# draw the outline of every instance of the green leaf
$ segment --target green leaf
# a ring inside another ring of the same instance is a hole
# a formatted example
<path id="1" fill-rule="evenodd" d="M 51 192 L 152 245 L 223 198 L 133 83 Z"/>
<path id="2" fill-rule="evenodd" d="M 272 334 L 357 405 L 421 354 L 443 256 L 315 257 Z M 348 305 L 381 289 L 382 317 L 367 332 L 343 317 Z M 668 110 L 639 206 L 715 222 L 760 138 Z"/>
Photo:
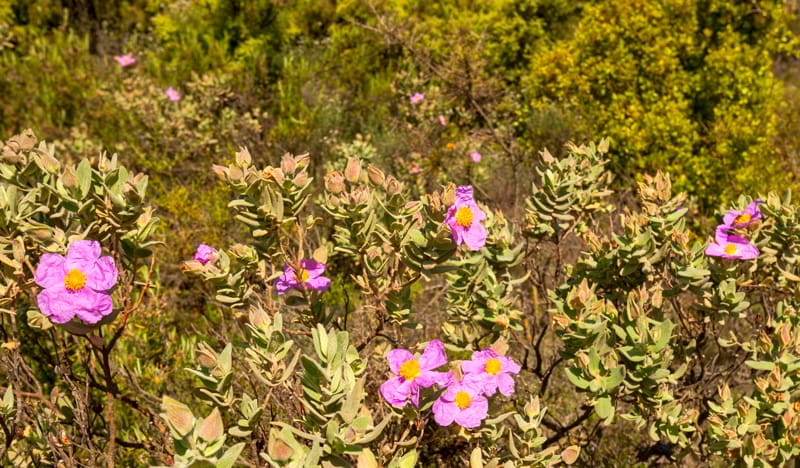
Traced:
<path id="1" fill-rule="evenodd" d="M 744 362 L 748 366 L 756 370 L 771 371 L 774 367 L 774 363 L 769 361 L 760 361 L 748 360 Z"/>
<path id="2" fill-rule="evenodd" d="M 232 468 L 238 457 L 245 445 L 245 443 L 241 442 L 229 448 L 220 459 L 216 462 L 216 468 Z"/>
<path id="3" fill-rule="evenodd" d="M 82 159 L 77 168 L 76 174 L 78 181 L 78 185 L 80 192 L 81 199 L 84 199 L 88 194 L 91 186 L 92 178 L 92 171 L 90 163 L 87 159 Z"/>
<path id="4" fill-rule="evenodd" d="M 604 396 L 595 401 L 595 411 L 599 417 L 606 420 L 612 417 L 614 412 L 614 408 L 610 396 Z"/>
<path id="5" fill-rule="evenodd" d="M 581 389 L 587 389 L 591 383 L 589 381 L 581 377 L 576 373 L 577 369 L 567 368 L 565 370 L 568 379 L 572 384 Z"/>

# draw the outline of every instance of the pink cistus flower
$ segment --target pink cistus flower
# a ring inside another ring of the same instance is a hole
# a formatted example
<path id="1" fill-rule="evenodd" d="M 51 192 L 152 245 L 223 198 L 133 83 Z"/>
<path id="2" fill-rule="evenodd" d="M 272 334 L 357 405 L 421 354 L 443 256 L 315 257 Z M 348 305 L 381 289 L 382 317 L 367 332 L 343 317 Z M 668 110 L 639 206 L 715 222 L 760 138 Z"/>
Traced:
<path id="1" fill-rule="evenodd" d="M 197 248 L 194 254 L 193 259 L 199 262 L 204 265 L 211 261 L 214 257 L 217 252 L 217 250 L 210 246 L 201 243 Z"/>
<path id="2" fill-rule="evenodd" d="M 728 211 L 723 217 L 723 224 L 729 226 L 736 228 L 745 227 L 763 218 L 763 215 L 759 209 L 759 205 L 763 203 L 759 198 L 748 205 L 743 211 L 733 210 Z"/>
<path id="3" fill-rule="evenodd" d="M 437 118 L 439 124 L 443 126 L 446 126 L 448 122 L 444 115 L 438 115 Z"/>
<path id="4" fill-rule="evenodd" d="M 454 422 L 465 428 L 472 428 L 479 427 L 488 414 L 488 400 L 483 394 L 485 383 L 483 378 L 478 374 L 465 375 L 461 381 L 452 380 L 445 391 L 433 404 L 432 409 L 435 421 L 442 426 L 447 426 Z"/>
<path id="5" fill-rule="evenodd" d="M 167 97 L 170 101 L 177 101 L 181 99 L 181 94 L 176 90 L 172 87 L 171 86 L 166 89 L 165 93 Z"/>
<path id="6" fill-rule="evenodd" d="M 425 98 L 424 94 L 417 92 L 410 97 L 410 100 L 411 104 L 417 104 L 421 103 L 424 99 Z"/>
<path id="7" fill-rule="evenodd" d="M 438 340 L 431 340 L 427 345 L 419 358 L 415 358 L 411 352 L 405 349 L 393 349 L 387 355 L 387 359 L 391 372 L 396 375 L 383 383 L 380 388 L 380 392 L 384 399 L 390 404 L 397 407 L 404 407 L 410 398 L 414 406 L 418 406 L 420 394 L 418 389 L 431 387 L 435 384 L 442 384 L 450 380 L 450 373 L 434 371 L 447 363 L 447 357 L 444 350 L 444 344 Z"/>
<path id="8" fill-rule="evenodd" d="M 473 163 L 478 163 L 481 161 L 482 157 L 481 153 L 477 151 L 473 151 L 469 153 L 469 156 Z"/>
<path id="9" fill-rule="evenodd" d="M 291 265 L 285 265 L 283 274 L 276 280 L 276 288 L 278 295 L 283 294 L 290 289 L 311 289 L 321 291 L 327 290 L 331 284 L 331 280 L 321 275 L 326 269 L 325 264 L 316 261 L 312 259 L 301 259 L 300 266 L 296 271 Z"/>
<path id="10" fill-rule="evenodd" d="M 113 257 L 101 255 L 101 247 L 98 242 L 89 240 L 79 240 L 71 243 L 68 248 L 66 257 L 58 254 L 43 254 L 35 271 L 35 282 L 44 289 L 36 296 L 39 310 L 54 323 L 62 324 L 71 320 L 76 316 L 81 320 L 90 324 L 96 323 L 112 312 L 113 304 L 108 291 L 114 287 L 117 281 L 118 274 Z"/>
<path id="11" fill-rule="evenodd" d="M 705 252 L 706 255 L 720 257 L 728 259 L 747 260 L 753 259 L 759 256 L 760 252 L 758 248 L 746 239 L 729 233 L 732 227 L 725 225 L 719 225 L 716 230 L 715 241 L 709 244 Z"/>
<path id="12" fill-rule="evenodd" d="M 455 202 L 448 210 L 445 222 L 450 228 L 454 242 L 460 246 L 463 242 L 473 251 L 480 250 L 485 244 L 488 234 L 486 228 L 481 224 L 485 219 L 485 214 L 477 205 L 473 197 L 473 190 L 472 186 L 459 186 L 456 190 L 456 198 Z"/>
<path id="13" fill-rule="evenodd" d="M 474 375 L 479 376 L 484 384 L 483 391 L 484 395 L 491 396 L 498 392 L 505 396 L 511 396 L 514 392 L 514 381 L 511 374 L 516 374 L 520 371 L 521 367 L 509 357 L 498 355 L 493 349 L 486 349 L 472 353 L 471 361 L 465 361 L 461 363 L 461 368 L 465 375 Z"/>
<path id="14" fill-rule="evenodd" d="M 419 174 L 421 171 L 421 169 L 419 165 L 415 164 L 412 163 L 408 171 L 409 174 L 414 175 Z"/>
<path id="15" fill-rule="evenodd" d="M 121 68 L 125 68 L 134 64 L 138 61 L 134 56 L 126 54 L 125 55 L 115 56 L 115 59 L 118 63 Z"/>

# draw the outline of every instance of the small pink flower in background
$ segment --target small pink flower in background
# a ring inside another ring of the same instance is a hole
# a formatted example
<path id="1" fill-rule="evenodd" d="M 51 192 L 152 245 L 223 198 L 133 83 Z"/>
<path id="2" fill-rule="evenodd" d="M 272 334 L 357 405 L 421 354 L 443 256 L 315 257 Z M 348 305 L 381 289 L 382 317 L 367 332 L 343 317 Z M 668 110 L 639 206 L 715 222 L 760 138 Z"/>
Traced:
<path id="1" fill-rule="evenodd" d="M 421 171 L 421 169 L 419 165 L 415 164 L 412 163 L 408 171 L 409 174 L 415 175 L 420 173 Z"/>
<path id="2" fill-rule="evenodd" d="M 479 427 L 488 414 L 488 400 L 483 394 L 485 383 L 479 374 L 464 375 L 461 381 L 451 381 L 444 393 L 433 403 L 432 409 L 435 421 L 442 426 L 447 426 L 454 422 L 465 428 L 472 428 Z"/>
<path id="3" fill-rule="evenodd" d="M 728 233 L 733 227 L 725 225 L 719 225 L 716 230 L 715 241 L 710 244 L 705 251 L 705 255 L 721 257 L 728 259 L 747 260 L 754 259 L 760 255 L 759 249 L 744 238 Z"/>
<path id="4" fill-rule="evenodd" d="M 475 251 L 480 250 L 485 244 L 488 234 L 486 228 L 481 224 L 485 219 L 485 214 L 477 205 L 473 197 L 473 190 L 472 186 L 459 186 L 456 191 L 456 198 L 455 202 L 448 210 L 445 220 L 445 222 L 450 228 L 453 239 L 458 246 L 465 242 L 469 249 Z"/>
<path id="5" fill-rule="evenodd" d="M 138 61 L 137 60 L 134 56 L 126 54 L 119 56 L 115 56 L 115 59 L 118 63 L 121 68 L 125 68 L 134 64 Z"/>
<path id="6" fill-rule="evenodd" d="M 312 259 L 302 259 L 300 262 L 300 267 L 296 272 L 291 265 L 285 265 L 283 274 L 276 280 L 276 290 L 279 295 L 284 293 L 290 289 L 304 289 L 306 288 L 321 291 L 327 290 L 331 284 L 331 280 L 321 275 L 326 269 L 325 264 L 316 261 Z"/>
<path id="7" fill-rule="evenodd" d="M 380 388 L 380 392 L 384 399 L 390 404 L 397 407 L 405 407 L 409 397 L 415 406 L 419 406 L 419 389 L 430 387 L 436 384 L 443 384 L 450 380 L 450 373 L 433 371 L 447 363 L 447 357 L 444 350 L 444 344 L 438 340 L 431 340 L 425 348 L 421 356 L 417 359 L 410 351 L 403 349 L 393 349 L 387 355 L 387 359 L 391 372 L 396 375 L 382 384 Z"/>
<path id="8" fill-rule="evenodd" d="M 71 243 L 68 248 L 66 257 L 58 254 L 43 254 L 35 271 L 35 282 L 44 289 L 36 296 L 39 310 L 54 323 L 62 324 L 70 321 L 76 316 L 81 320 L 90 324 L 96 323 L 112 312 L 113 303 L 108 291 L 116 285 L 118 274 L 113 257 L 101 255 L 101 247 L 98 242 L 89 240 L 79 240 Z"/>
<path id="9" fill-rule="evenodd" d="M 176 90 L 172 87 L 171 86 L 166 89 L 165 93 L 167 97 L 170 101 L 177 101 L 181 99 L 181 94 Z"/>
<path id="10" fill-rule="evenodd" d="M 736 228 L 745 227 L 763 218 L 763 214 L 759 211 L 759 204 L 764 203 L 759 198 L 748 205 L 743 211 L 733 210 L 728 211 L 723 217 L 723 224 L 729 226 Z"/>
<path id="11" fill-rule="evenodd" d="M 197 248 L 195 253 L 192 259 L 199 262 L 204 265 L 213 260 L 217 250 L 210 246 L 201 243 Z"/>
<path id="12" fill-rule="evenodd" d="M 411 105 L 412 104 L 417 104 L 421 103 L 424 99 L 425 98 L 424 94 L 420 93 L 414 93 L 410 98 Z"/>
<path id="13" fill-rule="evenodd" d="M 443 126 L 446 126 L 448 122 L 444 115 L 438 115 L 437 118 L 439 124 Z"/>
<path id="14" fill-rule="evenodd" d="M 469 153 L 470 159 L 471 159 L 473 163 L 478 163 L 481 161 L 482 157 L 481 153 L 477 151 L 473 151 Z"/>
<path id="15" fill-rule="evenodd" d="M 465 361 L 461 363 L 461 368 L 465 375 L 474 375 L 479 376 L 484 384 L 483 391 L 484 395 L 489 396 L 493 395 L 498 391 L 505 396 L 511 396 L 514 392 L 514 381 L 511 374 L 517 374 L 522 368 L 509 357 L 498 355 L 493 349 L 485 349 L 473 353 L 470 361 Z"/>

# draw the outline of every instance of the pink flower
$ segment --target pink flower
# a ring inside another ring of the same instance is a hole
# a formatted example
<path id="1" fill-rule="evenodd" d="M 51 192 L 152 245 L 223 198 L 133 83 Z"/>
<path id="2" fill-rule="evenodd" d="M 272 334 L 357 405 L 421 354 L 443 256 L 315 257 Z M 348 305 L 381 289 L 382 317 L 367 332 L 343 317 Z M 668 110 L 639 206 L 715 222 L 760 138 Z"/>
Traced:
<path id="1" fill-rule="evenodd" d="M 509 357 L 498 355 L 493 349 L 485 349 L 473 353 L 470 361 L 465 361 L 461 363 L 461 368 L 465 375 L 474 375 L 479 376 L 484 384 L 483 391 L 484 395 L 489 396 L 493 395 L 498 391 L 505 396 L 511 396 L 514 392 L 514 381 L 511 374 L 517 374 L 522 368 Z"/>
<path id="2" fill-rule="evenodd" d="M 181 96 L 179 92 L 172 87 L 170 85 L 165 92 L 166 95 L 170 101 L 177 101 L 181 99 Z"/>
<path id="3" fill-rule="evenodd" d="M 419 358 L 415 358 L 410 351 L 403 349 L 393 349 L 387 355 L 387 359 L 391 372 L 396 375 L 382 384 L 380 388 L 380 393 L 389 404 L 399 407 L 404 407 L 410 397 L 412 402 L 415 406 L 419 406 L 419 389 L 430 387 L 436 384 L 442 384 L 450 379 L 450 373 L 433 371 L 447 363 L 447 357 L 444 351 L 444 344 L 438 340 L 431 340 L 428 344 Z"/>
<path id="4" fill-rule="evenodd" d="M 115 55 L 115 59 L 118 63 L 121 68 L 125 68 L 134 64 L 137 62 L 137 59 L 131 55 L 124 54 L 126 55 L 116 56 Z"/>
<path id="5" fill-rule="evenodd" d="M 723 217 L 723 224 L 729 226 L 736 228 L 746 227 L 758 220 L 762 219 L 763 215 L 760 211 L 758 205 L 764 202 L 758 199 L 748 205 L 743 211 L 733 210 L 728 211 Z"/>
<path id="6" fill-rule="evenodd" d="M 300 262 L 300 268 L 296 270 L 291 265 L 285 265 L 283 274 L 276 280 L 276 288 L 278 295 L 283 294 L 290 289 L 304 289 L 306 288 L 321 291 L 328 290 L 332 281 L 328 278 L 321 275 L 326 268 L 325 264 L 317 262 L 312 259 L 302 259 Z"/>
<path id="7" fill-rule="evenodd" d="M 425 98 L 424 94 L 417 92 L 410 97 L 410 100 L 411 104 L 417 104 L 421 103 L 424 99 Z"/>
<path id="8" fill-rule="evenodd" d="M 412 163 L 408 171 L 409 174 L 415 175 L 420 173 L 421 171 L 421 169 L 419 165 Z"/>
<path id="9" fill-rule="evenodd" d="M 438 115 L 437 118 L 439 124 L 443 126 L 446 126 L 448 122 L 444 115 Z"/>
<path id="10" fill-rule="evenodd" d="M 710 244 L 705 251 L 705 255 L 716 256 L 728 259 L 748 260 L 758 257 L 760 253 L 759 249 L 744 238 L 728 233 L 733 227 L 725 225 L 719 225 L 716 230 L 715 241 Z"/>
<path id="11" fill-rule="evenodd" d="M 197 248 L 195 253 L 192 259 L 199 262 L 204 265 L 213 260 L 217 250 L 210 246 L 201 243 Z"/>
<path id="12" fill-rule="evenodd" d="M 35 282 L 44 289 L 36 296 L 39 310 L 54 323 L 66 323 L 76 316 L 85 323 L 94 324 L 113 311 L 113 303 L 108 291 L 115 286 L 118 274 L 113 257 L 107 256 L 100 257 L 101 247 L 98 242 L 89 240 L 74 241 L 69 245 L 66 257 L 58 254 L 43 254 L 35 272 Z"/>
<path id="13" fill-rule="evenodd" d="M 445 222 L 450 228 L 454 242 L 458 245 L 466 243 L 469 249 L 475 251 L 480 250 L 485 244 L 488 234 L 486 228 L 481 224 L 485 219 L 485 214 L 477 205 L 473 197 L 473 188 L 470 186 L 459 186 L 456 191 L 456 201 L 448 210 Z"/>
<path id="14" fill-rule="evenodd" d="M 464 376 L 460 382 L 452 381 L 444 392 L 433 404 L 432 409 L 435 421 L 442 426 L 447 426 L 454 422 L 465 428 L 472 428 L 479 427 L 488 414 L 488 401 L 483 394 L 484 382 L 480 375 L 470 374 Z"/>
<path id="15" fill-rule="evenodd" d="M 473 151 L 469 153 L 470 158 L 474 163 L 478 163 L 481 161 L 482 157 L 481 153 L 477 151 Z"/>

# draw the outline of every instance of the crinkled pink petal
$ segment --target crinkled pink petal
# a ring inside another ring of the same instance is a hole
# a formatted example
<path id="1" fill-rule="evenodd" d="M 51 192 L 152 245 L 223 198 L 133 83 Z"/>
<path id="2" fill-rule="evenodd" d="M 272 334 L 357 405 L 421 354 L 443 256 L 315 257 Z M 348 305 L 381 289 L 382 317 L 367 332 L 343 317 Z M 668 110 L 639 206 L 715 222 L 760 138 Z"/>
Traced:
<path id="1" fill-rule="evenodd" d="M 454 419 L 456 423 L 465 428 L 472 428 L 479 427 L 488 414 L 488 400 L 482 396 L 478 395 L 471 395 L 472 399 L 470 406 L 457 412 Z"/>
<path id="2" fill-rule="evenodd" d="M 101 292 L 107 291 L 115 286 L 118 278 L 118 272 L 115 265 L 114 259 L 110 256 L 105 256 L 98 259 L 91 268 L 85 270 L 87 280 L 86 286 L 96 291 Z"/>
<path id="3" fill-rule="evenodd" d="M 742 212 L 737 210 L 730 210 L 723 215 L 723 225 L 732 226 L 733 226 L 735 219 L 742 214 Z"/>
<path id="4" fill-rule="evenodd" d="M 64 257 L 60 255 L 47 253 L 42 255 L 36 269 L 34 278 L 37 284 L 44 288 L 51 288 L 63 285 L 65 274 L 66 262 Z"/>
<path id="5" fill-rule="evenodd" d="M 748 260 L 756 258 L 760 255 L 759 249 L 755 246 L 751 244 L 745 244 L 747 245 L 740 246 L 737 251 L 737 258 L 744 260 Z"/>
<path id="6" fill-rule="evenodd" d="M 390 404 L 394 406 L 403 407 L 407 402 L 412 389 L 412 382 L 404 380 L 402 377 L 394 377 L 383 383 L 380 388 L 380 392 L 384 399 Z"/>
<path id="7" fill-rule="evenodd" d="M 487 229 L 482 225 L 474 221 L 468 230 L 463 234 L 463 240 L 471 251 L 478 251 L 485 245 L 488 234 Z"/>
<path id="8" fill-rule="evenodd" d="M 716 256 L 721 257 L 726 255 L 724 251 L 724 247 L 717 243 L 710 243 L 706 249 L 704 254 L 711 256 Z"/>
<path id="9" fill-rule="evenodd" d="M 509 396 L 514 393 L 515 383 L 513 378 L 508 374 L 504 374 L 502 373 L 497 375 L 496 383 L 499 390 L 501 394 L 505 396 Z"/>
<path id="10" fill-rule="evenodd" d="M 69 294 L 63 286 L 59 288 L 58 286 L 42 290 L 37 296 L 37 304 L 41 313 L 46 316 L 54 323 L 65 323 L 71 320 L 75 314 L 75 310 L 70 299 Z"/>
<path id="11" fill-rule="evenodd" d="M 79 240 L 71 243 L 68 248 L 66 259 L 66 266 L 67 270 L 76 269 L 85 272 L 91 268 L 100 256 L 101 252 L 101 246 L 97 241 L 89 240 Z"/>
<path id="12" fill-rule="evenodd" d="M 473 186 L 458 186 L 456 190 L 456 205 L 460 202 L 463 204 L 468 204 L 472 201 L 474 204 L 473 190 Z"/>
<path id="13" fill-rule="evenodd" d="M 452 402 L 444 401 L 441 397 L 433 403 L 432 410 L 435 422 L 441 426 L 448 426 L 453 423 L 458 412 L 459 411 L 456 405 Z"/>
<path id="14" fill-rule="evenodd" d="M 85 288 L 80 291 L 73 293 L 67 293 L 73 295 L 73 303 L 76 308 L 75 315 L 86 323 L 92 324 L 96 323 L 113 311 L 113 302 L 111 298 L 108 294 L 100 293 Z"/>
<path id="15" fill-rule="evenodd" d="M 193 257 L 193 260 L 199 261 L 202 264 L 206 264 L 211 261 L 212 257 L 217 251 L 212 247 L 201 243 L 197 248 Z"/>
<path id="16" fill-rule="evenodd" d="M 305 283 L 309 288 L 320 291 L 324 291 L 328 289 L 331 285 L 331 281 L 329 278 L 322 276 L 317 276 L 319 277 L 309 278 Z"/>
<path id="17" fill-rule="evenodd" d="M 415 384 L 421 387 L 426 388 L 430 387 L 436 384 L 442 385 L 442 382 L 446 382 L 450 380 L 447 372 L 428 371 L 422 370 L 417 378 L 414 379 Z"/>
<path id="18" fill-rule="evenodd" d="M 410 351 L 403 349 L 393 349 L 387 353 L 387 359 L 391 372 L 395 374 L 399 374 L 399 371 L 402 364 L 408 361 L 413 359 L 413 355 Z"/>
<path id="19" fill-rule="evenodd" d="M 284 271 L 282 275 L 278 277 L 275 284 L 277 292 L 279 295 L 283 294 L 290 289 L 297 287 L 299 283 L 296 278 L 294 272 L 291 267 L 287 265 L 284 267 Z"/>
<path id="20" fill-rule="evenodd" d="M 505 356 L 498 356 L 498 359 L 501 363 L 501 368 L 502 372 L 510 373 L 515 374 L 519 373 L 521 369 L 521 366 L 509 357 Z"/>
<path id="21" fill-rule="evenodd" d="M 444 345 L 441 341 L 433 339 L 428 343 L 419 359 L 420 369 L 424 371 L 433 370 L 446 364 L 447 362 L 447 357 L 444 349 Z"/>
<path id="22" fill-rule="evenodd" d="M 316 261 L 312 259 L 302 259 L 300 263 L 301 268 L 302 268 L 308 272 L 309 278 L 320 276 L 324 272 L 326 267 L 325 264 Z"/>

